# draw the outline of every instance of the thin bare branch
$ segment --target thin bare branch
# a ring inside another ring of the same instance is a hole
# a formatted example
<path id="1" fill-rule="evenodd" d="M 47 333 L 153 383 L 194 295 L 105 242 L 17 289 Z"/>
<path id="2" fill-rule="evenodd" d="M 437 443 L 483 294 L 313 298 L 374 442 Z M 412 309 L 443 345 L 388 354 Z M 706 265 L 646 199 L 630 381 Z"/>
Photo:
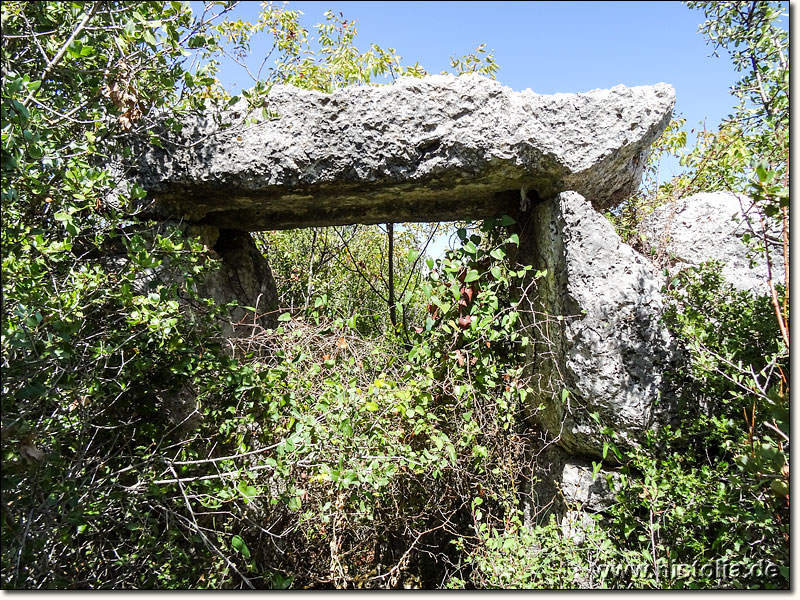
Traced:
<path id="1" fill-rule="evenodd" d="M 71 44 L 80 34 L 92 18 L 103 3 L 102 1 L 97 1 L 92 4 L 90 9 L 84 16 L 76 28 L 61 48 L 45 68 L 39 77 L 42 86 L 44 85 L 49 75 L 58 64 Z M 23 106 L 27 107 L 34 95 L 36 91 L 31 91 L 28 96 L 23 102 Z"/>

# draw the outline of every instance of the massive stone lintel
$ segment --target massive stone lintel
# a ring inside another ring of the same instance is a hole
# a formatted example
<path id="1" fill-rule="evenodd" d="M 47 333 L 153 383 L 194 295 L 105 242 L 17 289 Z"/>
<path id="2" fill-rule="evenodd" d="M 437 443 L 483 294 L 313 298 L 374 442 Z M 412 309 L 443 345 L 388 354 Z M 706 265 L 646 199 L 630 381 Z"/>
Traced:
<path id="1" fill-rule="evenodd" d="M 250 231 L 336 224 L 477 219 L 513 212 L 520 207 L 522 187 L 532 197 L 552 197 L 563 190 L 574 190 L 591 199 L 595 209 L 603 210 L 624 201 L 638 186 L 647 149 L 668 122 L 674 102 L 674 89 L 666 84 L 630 88 L 623 86 L 577 94 L 540 95 L 528 90 L 516 92 L 482 76 L 441 76 L 402 78 L 390 85 L 346 88 L 329 94 L 276 85 L 269 94 L 269 110 L 278 116 L 248 127 L 223 130 L 212 114 L 188 123 L 177 146 L 167 152 L 152 146 L 141 159 L 136 177 L 148 192 L 146 203 L 154 216 L 185 219 L 224 228 Z M 244 113 L 243 104 L 222 114 L 223 120 L 234 121 Z"/>

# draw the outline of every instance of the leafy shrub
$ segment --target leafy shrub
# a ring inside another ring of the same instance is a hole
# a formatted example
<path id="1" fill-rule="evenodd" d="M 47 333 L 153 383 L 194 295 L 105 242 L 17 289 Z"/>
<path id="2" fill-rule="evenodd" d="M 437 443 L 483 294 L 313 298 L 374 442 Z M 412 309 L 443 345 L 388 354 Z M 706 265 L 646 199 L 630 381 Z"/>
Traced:
<path id="1" fill-rule="evenodd" d="M 629 455 L 617 484 L 618 502 L 611 510 L 614 544 L 651 565 L 649 584 L 656 587 L 785 587 L 788 583 L 788 351 L 782 344 L 770 298 L 736 290 L 723 279 L 718 263 L 683 271 L 671 284 L 671 303 L 666 315 L 669 326 L 686 344 L 692 358 L 686 375 L 696 394 L 677 427 L 666 427 L 651 436 L 649 445 Z M 691 578 L 664 568 L 664 564 L 707 565 L 718 560 L 738 565 L 738 575 L 720 579 L 715 572 L 701 570 Z M 774 577 L 764 578 L 755 567 L 774 564 Z"/>

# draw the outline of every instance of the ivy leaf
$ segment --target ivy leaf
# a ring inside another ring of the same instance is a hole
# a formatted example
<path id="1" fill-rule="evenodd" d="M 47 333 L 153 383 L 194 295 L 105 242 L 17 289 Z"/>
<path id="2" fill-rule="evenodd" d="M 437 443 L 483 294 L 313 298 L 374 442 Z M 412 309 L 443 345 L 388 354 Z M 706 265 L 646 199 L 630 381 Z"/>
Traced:
<path id="1" fill-rule="evenodd" d="M 505 258 L 506 254 L 501 248 L 494 248 L 490 253 L 490 257 L 495 258 L 497 260 L 502 260 Z"/>

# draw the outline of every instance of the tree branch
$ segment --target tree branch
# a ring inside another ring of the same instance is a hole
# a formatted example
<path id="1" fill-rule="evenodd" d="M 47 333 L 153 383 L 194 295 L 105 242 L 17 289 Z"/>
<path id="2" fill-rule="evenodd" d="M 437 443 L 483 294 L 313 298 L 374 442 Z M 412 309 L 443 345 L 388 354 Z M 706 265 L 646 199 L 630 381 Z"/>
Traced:
<path id="1" fill-rule="evenodd" d="M 85 14 L 83 18 L 76 28 L 55 56 L 46 67 L 39 78 L 41 83 L 40 88 L 45 82 L 50 73 L 60 61 L 70 45 L 80 34 L 100 7 L 103 2 L 97 1 L 92 4 L 89 11 Z M 36 91 L 31 91 L 22 104 L 27 108 Z"/>

